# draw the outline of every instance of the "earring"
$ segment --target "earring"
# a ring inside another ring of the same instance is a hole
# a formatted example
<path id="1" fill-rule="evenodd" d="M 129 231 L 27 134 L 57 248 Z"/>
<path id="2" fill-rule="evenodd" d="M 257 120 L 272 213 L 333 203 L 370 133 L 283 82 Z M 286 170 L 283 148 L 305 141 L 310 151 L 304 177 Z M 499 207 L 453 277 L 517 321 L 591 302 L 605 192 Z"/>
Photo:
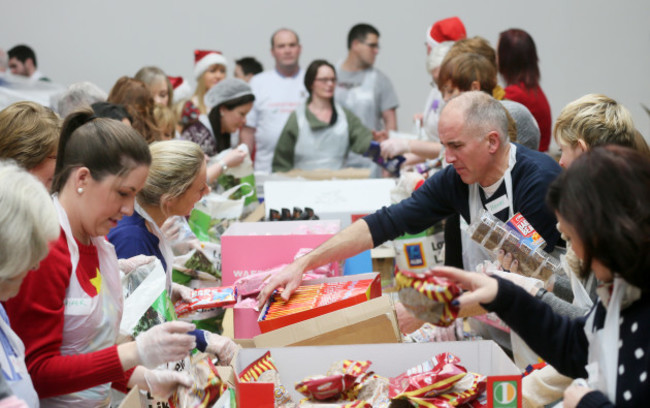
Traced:
<path id="1" fill-rule="evenodd" d="M 81 187 L 80 186 L 77 190 L 78 194 L 82 195 L 81 194 L 83 193 L 84 189 Z"/>

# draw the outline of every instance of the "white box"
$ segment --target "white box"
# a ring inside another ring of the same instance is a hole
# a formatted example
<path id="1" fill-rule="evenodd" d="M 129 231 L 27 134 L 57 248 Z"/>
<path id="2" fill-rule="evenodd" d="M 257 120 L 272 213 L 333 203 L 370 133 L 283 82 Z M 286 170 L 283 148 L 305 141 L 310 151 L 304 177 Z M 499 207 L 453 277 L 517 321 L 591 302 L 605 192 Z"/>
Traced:
<path id="1" fill-rule="evenodd" d="M 267 216 L 271 208 L 281 212 L 281 208 L 310 207 L 321 220 L 330 219 L 341 219 L 341 229 L 347 226 L 358 217 L 372 213 L 384 206 L 391 205 L 390 191 L 395 185 L 395 181 L 391 179 L 366 179 L 364 180 L 336 180 L 314 181 L 269 181 L 264 183 L 265 201 Z"/>

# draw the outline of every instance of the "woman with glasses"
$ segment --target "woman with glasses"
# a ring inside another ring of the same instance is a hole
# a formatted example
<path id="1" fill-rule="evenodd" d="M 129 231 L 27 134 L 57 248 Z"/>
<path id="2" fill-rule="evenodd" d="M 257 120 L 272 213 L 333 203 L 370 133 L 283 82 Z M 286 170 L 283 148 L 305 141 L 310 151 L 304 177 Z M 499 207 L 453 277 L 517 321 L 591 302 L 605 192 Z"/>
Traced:
<path id="1" fill-rule="evenodd" d="M 304 82 L 310 96 L 306 102 L 298 106 L 289 117 L 276 146 L 272 166 L 273 172 L 285 172 L 295 168 L 305 170 L 328 169 L 333 170 L 342 168 L 349 151 L 362 154 L 367 151 L 373 138 L 372 131 L 364 126 L 356 115 L 333 101 L 337 78 L 334 66 L 325 60 L 315 60 L 308 67 L 305 74 Z"/>

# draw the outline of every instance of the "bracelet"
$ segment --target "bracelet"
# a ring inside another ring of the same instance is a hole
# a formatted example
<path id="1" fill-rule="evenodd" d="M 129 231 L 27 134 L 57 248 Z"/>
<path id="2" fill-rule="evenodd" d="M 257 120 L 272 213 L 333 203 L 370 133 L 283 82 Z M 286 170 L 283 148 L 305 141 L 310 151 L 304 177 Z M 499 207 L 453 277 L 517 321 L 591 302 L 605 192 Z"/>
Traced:
<path id="1" fill-rule="evenodd" d="M 217 163 L 221 166 L 222 172 L 223 175 L 228 169 L 228 166 L 221 160 L 220 159 Z"/>

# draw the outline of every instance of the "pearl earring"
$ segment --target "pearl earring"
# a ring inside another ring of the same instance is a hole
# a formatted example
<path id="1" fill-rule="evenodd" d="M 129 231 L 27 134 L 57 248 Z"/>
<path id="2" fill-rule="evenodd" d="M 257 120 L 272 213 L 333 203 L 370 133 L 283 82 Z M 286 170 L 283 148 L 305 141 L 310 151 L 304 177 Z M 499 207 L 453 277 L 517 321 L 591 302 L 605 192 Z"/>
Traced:
<path id="1" fill-rule="evenodd" d="M 79 187 L 77 190 L 78 194 L 82 194 L 84 190 L 82 187 Z"/>

